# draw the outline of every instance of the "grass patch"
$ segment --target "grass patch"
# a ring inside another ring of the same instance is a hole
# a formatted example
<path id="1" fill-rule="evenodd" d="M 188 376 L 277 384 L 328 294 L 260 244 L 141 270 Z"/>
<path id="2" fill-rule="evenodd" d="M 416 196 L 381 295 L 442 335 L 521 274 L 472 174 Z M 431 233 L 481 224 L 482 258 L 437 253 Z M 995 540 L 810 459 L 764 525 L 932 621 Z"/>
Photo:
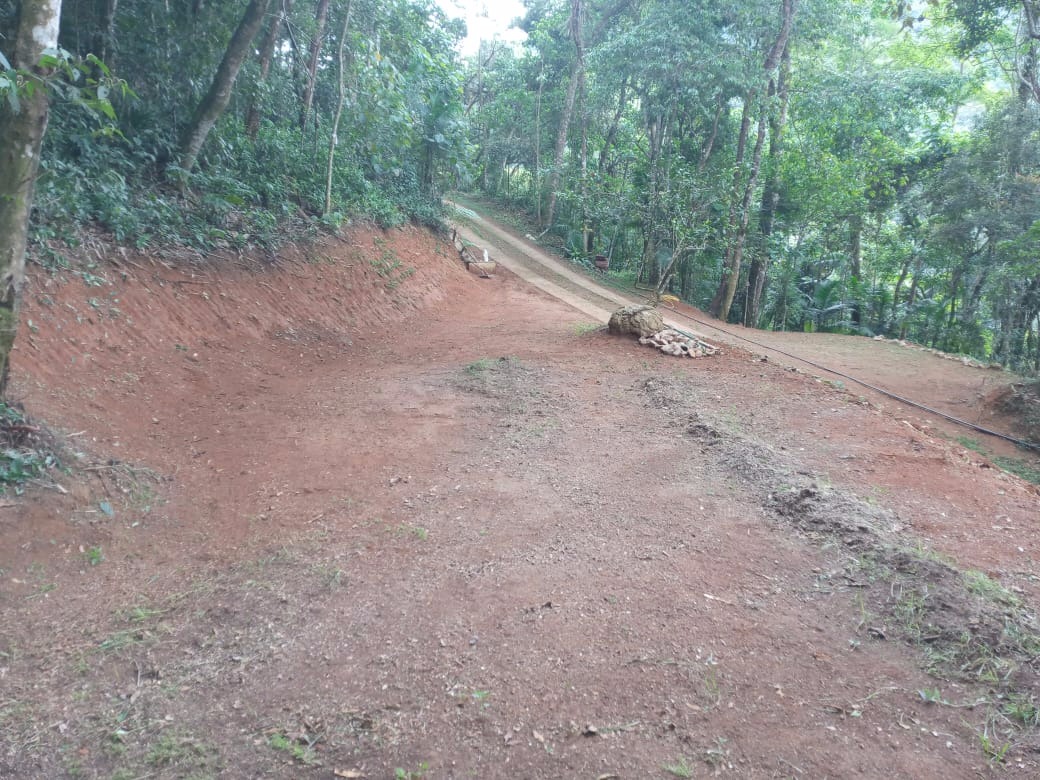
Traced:
<path id="1" fill-rule="evenodd" d="M 192 738 L 173 735 L 164 735 L 151 746 L 146 755 L 145 762 L 156 769 L 175 770 L 178 777 L 192 777 L 200 779 L 204 777 L 216 777 L 219 769 L 216 750 Z"/>
<path id="2" fill-rule="evenodd" d="M 481 358 L 465 366 L 464 370 L 467 375 L 475 377 L 479 376 L 493 368 L 496 361 L 489 358 Z"/>
<path id="3" fill-rule="evenodd" d="M 429 768 L 428 762 L 422 762 L 413 770 L 409 770 L 399 767 L 395 768 L 394 773 L 394 780 L 421 780 L 425 775 Z"/>
<path id="4" fill-rule="evenodd" d="M 1040 485 L 1040 466 L 1037 462 L 1024 459 L 995 455 L 978 440 L 965 436 L 957 436 L 956 441 L 964 448 L 981 455 L 989 460 L 1000 469 L 1033 484 Z"/>
<path id="5" fill-rule="evenodd" d="M 980 441 L 971 437 L 961 435 L 956 437 L 956 441 L 962 446 L 969 450 L 973 451 L 980 454 L 985 454 L 986 451 Z"/>
<path id="6" fill-rule="evenodd" d="M 291 738 L 285 732 L 276 732 L 270 736 L 267 743 L 272 749 L 286 753 L 295 761 L 306 766 L 316 766 L 320 765 L 314 746 L 320 739 L 316 737 Z"/>
<path id="7" fill-rule="evenodd" d="M 581 322 L 573 325 L 572 330 L 577 336 L 582 336 L 605 331 L 606 327 L 599 323 Z"/>
<path id="8" fill-rule="evenodd" d="M 992 461 L 1004 471 L 1014 475 L 1033 484 L 1040 485 L 1040 468 L 1039 468 L 1024 460 L 1012 458 L 1004 456 L 995 456 Z"/>
<path id="9" fill-rule="evenodd" d="M 98 546 L 93 546 L 84 550 L 83 554 L 85 562 L 90 566 L 96 566 L 103 562 L 105 558 L 102 547 Z"/>
<path id="10" fill-rule="evenodd" d="M 684 757 L 679 757 L 678 760 L 670 764 L 667 763 L 662 766 L 663 770 L 675 777 L 680 778 L 689 778 L 693 777 L 693 769 Z"/>
<path id="11" fill-rule="evenodd" d="M 968 591 L 986 600 L 1002 606 L 1018 610 L 1022 605 L 1019 598 L 983 572 L 975 570 L 968 570 L 963 573 L 963 578 Z"/>

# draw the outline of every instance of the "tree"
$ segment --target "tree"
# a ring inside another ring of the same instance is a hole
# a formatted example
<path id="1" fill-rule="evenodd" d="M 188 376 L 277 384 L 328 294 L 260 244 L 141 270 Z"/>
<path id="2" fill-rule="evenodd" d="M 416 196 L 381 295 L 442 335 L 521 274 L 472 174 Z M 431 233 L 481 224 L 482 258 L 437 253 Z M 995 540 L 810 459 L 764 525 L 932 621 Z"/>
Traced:
<path id="1" fill-rule="evenodd" d="M 239 70 L 250 52 L 252 42 L 261 28 L 271 0 L 250 0 L 241 21 L 233 34 L 207 93 L 198 106 L 193 117 L 185 129 L 181 138 L 179 167 L 189 173 L 194 167 L 198 156 L 210 132 L 227 107 Z"/>
<path id="2" fill-rule="evenodd" d="M 282 28 L 286 17 L 292 9 L 292 0 L 281 0 L 279 10 L 271 21 L 260 52 L 260 65 L 259 72 L 249 104 L 246 117 L 246 124 L 247 132 L 251 138 L 255 140 L 259 130 L 261 114 L 260 107 L 262 92 L 266 84 L 269 74 L 276 47 L 281 37 Z"/>
<path id="3" fill-rule="evenodd" d="M 765 138 L 768 106 L 759 107 L 760 114 L 754 150 L 742 195 L 738 196 L 744 154 L 739 153 L 735 177 L 734 198 L 731 207 L 728 230 L 730 238 L 720 284 L 710 307 L 711 316 L 724 320 L 728 318 L 739 280 L 751 212 L 751 205 L 760 171 L 763 146 Z M 782 0 L 780 26 L 776 39 L 766 55 L 763 67 L 764 81 L 768 86 L 777 78 L 776 73 L 788 44 L 797 8 L 795 0 Z M 739 147 L 741 151 L 745 148 L 748 132 L 749 111 L 763 90 L 759 87 L 750 90 L 744 104 Z"/>
<path id="4" fill-rule="evenodd" d="M 46 81 L 56 64 L 61 8 L 61 0 L 22 0 L 13 29 L 13 46 L 5 57 L 0 57 L 0 66 L 6 70 L 0 96 L 6 98 L 0 105 L 0 192 L 0 399 L 5 395 L 9 369 L 9 359 L 18 328 L 18 308 L 24 273 L 29 218 L 39 166 L 41 147 L 48 123 L 49 99 Z M 18 86 L 18 80 L 24 80 L 24 86 Z"/>
<path id="5" fill-rule="evenodd" d="M 338 140 L 338 133 L 344 105 L 346 98 L 346 63 L 345 50 L 347 37 L 353 12 L 353 0 L 349 0 L 344 17 L 337 50 L 338 72 L 338 98 L 330 136 L 326 174 L 326 184 L 324 208 L 323 214 L 328 214 L 332 208 L 333 183 L 335 150 Z M 305 111 L 307 110 L 305 101 Z"/>
<path id="6" fill-rule="evenodd" d="M 311 41 L 308 58 L 306 78 L 300 114 L 300 130 L 306 130 L 308 119 L 312 108 L 314 92 L 317 78 L 318 62 L 325 33 L 329 7 L 329 0 L 318 0 L 315 12 L 315 31 Z"/>

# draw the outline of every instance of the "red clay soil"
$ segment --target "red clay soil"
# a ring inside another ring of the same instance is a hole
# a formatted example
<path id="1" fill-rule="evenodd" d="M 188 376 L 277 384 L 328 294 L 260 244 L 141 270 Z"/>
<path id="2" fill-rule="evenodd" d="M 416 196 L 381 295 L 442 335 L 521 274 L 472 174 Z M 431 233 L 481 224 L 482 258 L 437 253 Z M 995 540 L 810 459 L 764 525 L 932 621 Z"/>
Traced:
<path id="1" fill-rule="evenodd" d="M 1030 714 L 1037 659 L 1005 658 L 999 641 L 979 667 L 955 669 L 936 653 L 922 617 L 933 610 L 964 616 L 964 630 L 1031 612 L 1040 579 L 1040 502 L 1035 488 L 926 429 L 913 417 L 730 346 L 719 357 L 680 361 L 591 329 L 590 319 L 503 271 L 486 281 L 466 273 L 445 243 L 412 229 L 388 232 L 363 230 L 245 268 L 226 260 L 192 274 L 131 253 L 85 275 L 32 274 L 14 368 L 14 389 L 29 413 L 63 431 L 69 471 L 0 506 L 0 777 L 661 778 L 726 774 L 738 777 L 1036 777 L 1040 767 L 1035 730 L 1015 727 Z M 791 516 L 778 496 L 808 481 L 882 528 L 877 536 L 920 555 L 896 577 L 881 551 Z M 980 569 L 1008 588 L 976 601 L 928 584 L 929 564 Z M 889 346 L 863 340 L 856 359 L 867 377 L 890 355 Z M 907 351 L 918 375 L 933 357 Z M 823 356 L 832 340 L 803 337 Z"/>

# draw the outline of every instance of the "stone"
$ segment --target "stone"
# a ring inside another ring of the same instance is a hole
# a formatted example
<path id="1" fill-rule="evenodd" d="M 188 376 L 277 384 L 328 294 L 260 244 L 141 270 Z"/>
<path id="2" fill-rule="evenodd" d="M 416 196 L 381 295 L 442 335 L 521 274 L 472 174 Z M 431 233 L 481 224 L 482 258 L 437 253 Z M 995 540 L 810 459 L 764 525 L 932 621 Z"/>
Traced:
<path id="1" fill-rule="evenodd" d="M 614 312 L 611 317 L 608 326 L 609 332 L 617 334 L 631 334 L 640 337 L 648 337 L 665 329 L 662 315 L 658 310 L 650 306 L 642 305 L 628 305 Z"/>

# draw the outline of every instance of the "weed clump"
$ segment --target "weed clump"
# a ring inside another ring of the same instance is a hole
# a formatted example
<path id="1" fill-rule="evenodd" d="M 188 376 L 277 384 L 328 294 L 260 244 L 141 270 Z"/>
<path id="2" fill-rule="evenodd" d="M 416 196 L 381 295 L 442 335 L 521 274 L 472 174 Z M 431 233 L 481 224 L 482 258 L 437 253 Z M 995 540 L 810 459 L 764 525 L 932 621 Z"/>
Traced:
<path id="1" fill-rule="evenodd" d="M 56 452 L 58 448 L 49 433 L 42 427 L 34 423 L 18 406 L 0 402 L 0 495 L 11 491 L 18 495 L 24 492 L 25 485 L 31 481 L 44 479 L 49 472 L 61 465 Z"/>

